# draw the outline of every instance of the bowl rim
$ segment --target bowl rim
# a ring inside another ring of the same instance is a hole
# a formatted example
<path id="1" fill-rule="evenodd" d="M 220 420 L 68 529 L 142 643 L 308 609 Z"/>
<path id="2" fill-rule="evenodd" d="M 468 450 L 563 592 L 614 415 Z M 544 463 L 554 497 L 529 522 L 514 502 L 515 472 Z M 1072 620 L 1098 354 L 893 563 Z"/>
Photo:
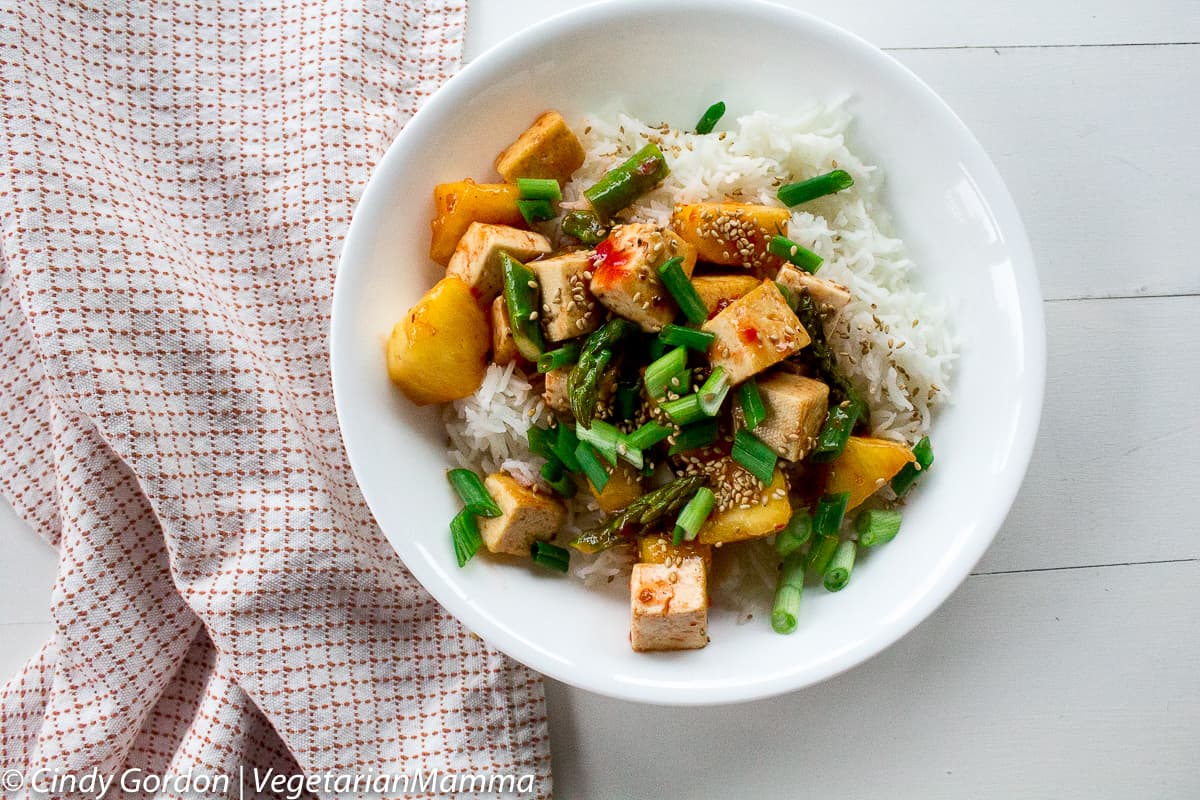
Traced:
<path id="1" fill-rule="evenodd" d="M 367 219 L 378 215 L 385 189 L 380 178 L 408 138 L 418 136 L 435 111 L 485 81 L 492 64 L 514 50 L 527 51 L 579 28 L 630 15 L 672 12 L 770 13 L 789 16 L 792 22 L 836 41 L 897 71 L 941 116 L 936 123 L 949 126 L 973 157 L 973 167 L 990 181 L 989 204 L 1011 223 L 1003 232 L 1016 282 L 1022 328 L 1022 357 L 1025 371 L 1020 393 L 1022 419 L 1009 449 L 1011 465 L 992 489 L 999 501 L 980 525 L 990 533 L 970 539 L 934 584 L 893 623 L 848 648 L 839 657 L 807 671 L 789 672 L 756 682 L 743 682 L 697 690 L 625 683 L 603 685 L 585 680 L 562 667 L 562 663 L 473 612 L 473 603 L 442 586 L 436 570 L 418 560 L 404 565 L 441 606 L 494 647 L 541 674 L 585 690 L 616 699 L 665 706 L 711 706 L 763 699 L 819 684 L 873 658 L 922 623 L 963 583 L 997 535 L 1025 478 L 1040 424 L 1046 379 L 1046 336 L 1041 293 L 1033 254 L 1021 216 L 996 166 L 972 132 L 943 99 L 918 76 L 886 52 L 856 34 L 811 13 L 765 0 L 603 0 L 554 14 L 484 50 L 438 88 L 400 130 L 375 167 L 354 210 L 337 265 L 330 320 L 330 371 L 339 431 L 355 481 L 376 521 L 376 502 L 359 477 L 358 463 L 343 420 L 346 387 L 339 391 L 338 353 L 344 347 L 339 322 L 353 312 L 346 308 L 345 273 L 347 265 L 357 261 Z"/>

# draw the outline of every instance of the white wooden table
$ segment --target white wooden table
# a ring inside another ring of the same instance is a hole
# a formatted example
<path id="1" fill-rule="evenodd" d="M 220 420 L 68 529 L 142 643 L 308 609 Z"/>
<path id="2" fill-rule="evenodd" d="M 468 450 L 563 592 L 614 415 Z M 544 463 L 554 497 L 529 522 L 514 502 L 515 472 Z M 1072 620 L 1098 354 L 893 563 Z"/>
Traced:
<path id="1" fill-rule="evenodd" d="M 662 709 L 607 700 L 552 682 L 548 686 L 557 795 L 566 798 L 747 798 L 825 794 L 846 797 L 997 798 L 1200 798 L 1200 430 L 1200 87 L 1200 2 L 1193 0 L 962 3 L 949 0 L 846 0 L 830 6 L 791 0 L 790 5 L 820 13 L 887 49 L 935 88 L 967 122 L 998 164 L 1024 216 L 1039 264 L 1049 335 L 1049 376 L 1041 435 L 1024 488 L 996 542 L 967 581 L 937 613 L 894 647 L 849 674 L 782 698 L 717 709 Z M 47 638 L 54 555 L 4 508 L 0 509 L 0 675 L 10 674 Z M 578 0 L 471 0 L 468 57 L 552 12 L 583 3 Z"/>

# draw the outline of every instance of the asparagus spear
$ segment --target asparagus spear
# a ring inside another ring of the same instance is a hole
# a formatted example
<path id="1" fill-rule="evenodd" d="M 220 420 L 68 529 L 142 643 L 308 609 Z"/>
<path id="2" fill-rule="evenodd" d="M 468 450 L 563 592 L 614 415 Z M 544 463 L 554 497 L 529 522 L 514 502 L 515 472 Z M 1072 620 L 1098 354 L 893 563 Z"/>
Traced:
<path id="1" fill-rule="evenodd" d="M 649 143 L 623 163 L 606 173 L 597 184 L 584 191 L 584 195 L 600 219 L 606 220 L 632 203 L 640 196 L 650 191 L 670 173 L 665 157 L 656 144 Z"/>
<path id="2" fill-rule="evenodd" d="M 608 228 L 603 225 L 595 213 L 587 211 L 575 210 L 564 215 L 561 225 L 564 234 L 571 236 L 586 245 L 593 246 L 602 241 L 608 234 Z"/>
<path id="3" fill-rule="evenodd" d="M 514 340 L 518 350 L 526 359 L 536 362 L 544 349 L 544 341 L 540 326 L 534 313 L 538 306 L 539 289 L 534 273 L 507 253 L 503 251 L 500 255 L 503 269 L 504 289 L 505 302 L 507 306 Z"/>
<path id="4" fill-rule="evenodd" d="M 573 548 L 585 553 L 594 553 L 620 543 L 622 530 L 633 525 L 644 526 L 666 516 L 676 514 L 709 479 L 704 475 L 693 475 L 676 479 L 636 499 L 624 509 L 611 517 L 600 527 L 583 533 L 570 544 Z"/>
<path id="5" fill-rule="evenodd" d="M 833 352 L 827 341 L 815 303 L 807 292 L 799 292 L 795 313 L 810 336 L 811 343 L 803 352 L 818 374 L 830 387 L 830 406 L 826 420 L 817 438 L 817 444 L 812 454 L 813 461 L 830 462 L 841 454 L 850 435 L 859 421 L 867 423 L 868 408 L 838 365 Z"/>
<path id="6" fill-rule="evenodd" d="M 637 328 L 634 324 L 622 318 L 615 317 L 589 336 L 580 351 L 578 359 L 568 378 L 568 394 L 572 411 L 578 425 L 588 429 L 594 415 L 599 393 L 599 389 L 604 373 L 613 357 L 613 347 Z"/>

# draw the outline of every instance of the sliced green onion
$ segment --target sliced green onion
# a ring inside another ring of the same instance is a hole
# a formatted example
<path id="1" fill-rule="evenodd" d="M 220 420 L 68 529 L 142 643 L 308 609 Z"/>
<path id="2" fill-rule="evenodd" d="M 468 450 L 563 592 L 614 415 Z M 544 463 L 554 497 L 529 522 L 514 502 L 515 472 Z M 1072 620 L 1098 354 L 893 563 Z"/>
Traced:
<path id="1" fill-rule="evenodd" d="M 652 362 L 660 358 L 667 353 L 670 348 L 658 335 L 648 334 L 649 338 L 646 347 L 647 353 L 650 361 Z"/>
<path id="2" fill-rule="evenodd" d="M 691 385 L 693 371 L 689 368 L 684 368 L 674 375 L 668 382 L 667 390 L 668 394 L 682 395 L 688 393 Z"/>
<path id="3" fill-rule="evenodd" d="M 505 252 L 501 252 L 500 257 L 503 270 L 504 295 L 515 345 L 523 357 L 530 361 L 536 362 L 544 349 L 544 342 L 540 326 L 536 320 L 534 313 L 538 307 L 539 287 L 534 273 Z"/>
<path id="4" fill-rule="evenodd" d="M 716 337 L 715 333 L 688 328 L 671 323 L 664 326 L 659 336 L 663 342 L 669 345 L 682 346 L 702 353 L 706 352 Z"/>
<path id="5" fill-rule="evenodd" d="M 567 550 L 547 542 L 539 541 L 534 541 L 531 547 L 531 557 L 534 562 L 544 567 L 564 573 L 568 572 L 570 555 Z"/>
<path id="6" fill-rule="evenodd" d="M 744 418 L 745 425 L 747 430 L 753 430 L 765 419 L 766 415 L 765 405 L 755 379 L 751 378 L 739 385 L 739 398 Z"/>
<path id="7" fill-rule="evenodd" d="M 673 544 L 678 545 L 684 540 L 691 541 L 695 539 L 701 527 L 708 518 L 715 504 L 715 495 L 708 487 L 701 487 L 683 508 L 678 517 L 673 532 Z"/>
<path id="8" fill-rule="evenodd" d="M 787 184 L 780 187 L 777 193 L 778 199 L 785 205 L 791 207 L 820 197 L 838 192 L 851 187 L 854 182 L 852 176 L 843 170 L 838 169 L 803 181 Z"/>
<path id="9" fill-rule="evenodd" d="M 766 486 L 772 482 L 778 456 L 768 446 L 752 433 L 744 429 L 740 429 L 735 434 L 731 456 L 734 460 L 753 474 Z"/>
<path id="10" fill-rule="evenodd" d="M 606 238 L 609 232 L 607 227 L 603 225 L 595 213 L 582 210 L 569 211 L 564 215 L 561 225 L 563 233 L 576 239 L 585 245 L 594 247 Z"/>
<path id="11" fill-rule="evenodd" d="M 675 424 L 682 426 L 698 421 L 707 416 L 701 407 L 699 395 L 694 393 L 679 398 L 660 402 L 659 407 Z"/>
<path id="12" fill-rule="evenodd" d="M 450 524 L 451 537 L 456 558 L 459 568 L 463 567 L 478 551 L 482 544 L 482 538 L 474 514 L 467 509 L 463 509 L 452 520 Z"/>
<path id="13" fill-rule="evenodd" d="M 636 415 L 640 394 L 637 384 L 619 383 L 614 398 L 614 417 L 616 421 L 621 422 L 632 421 Z"/>
<path id="14" fill-rule="evenodd" d="M 648 394 L 656 400 L 664 397 L 673 377 L 687 366 L 687 350 L 682 347 L 677 347 L 654 361 L 646 368 L 643 380 Z"/>
<path id="15" fill-rule="evenodd" d="M 575 483 L 565 471 L 560 463 L 556 461 L 548 461 L 540 468 L 540 474 L 544 481 L 558 494 L 566 498 L 574 497 L 577 490 Z"/>
<path id="16" fill-rule="evenodd" d="M 779 235 L 774 235 L 768 244 L 768 252 L 795 265 L 808 272 L 815 273 L 823 262 L 822 257 L 786 237 Z"/>
<path id="17" fill-rule="evenodd" d="M 817 438 L 816 444 L 811 454 L 812 461 L 819 463 L 829 463 L 841 455 L 862 411 L 862 406 L 856 402 L 847 401 L 830 408 Z"/>
<path id="18" fill-rule="evenodd" d="M 549 200 L 519 199 L 516 204 L 526 223 L 532 225 L 537 222 L 546 221 L 554 218 L 555 214 L 553 206 Z"/>
<path id="19" fill-rule="evenodd" d="M 537 371 L 543 374 L 559 368 L 575 364 L 579 357 L 580 351 L 580 345 L 576 342 L 570 342 L 556 349 L 542 353 L 537 360 Z"/>
<path id="20" fill-rule="evenodd" d="M 625 435 L 626 442 L 631 446 L 638 449 L 644 449 L 649 448 L 667 438 L 671 432 L 672 428 L 650 420 L 631 433 Z"/>
<path id="21" fill-rule="evenodd" d="M 709 416 L 716 416 L 720 409 L 731 387 L 727 372 L 723 367 L 717 365 L 698 392 L 700 405 L 705 414 Z"/>
<path id="22" fill-rule="evenodd" d="M 848 491 L 834 494 L 827 494 L 820 497 L 814 514 L 813 525 L 814 532 L 820 535 L 837 535 L 841 527 L 848 502 L 850 493 Z"/>
<path id="23" fill-rule="evenodd" d="M 921 474 L 932 466 L 934 457 L 929 437 L 925 436 L 917 444 L 912 451 L 917 461 L 906 464 L 891 481 L 891 487 L 898 497 L 906 494 Z"/>
<path id="24" fill-rule="evenodd" d="M 468 511 L 476 515 L 490 517 L 499 517 L 502 513 L 501 509 L 491 496 L 482 480 L 474 471 L 467 469 L 452 469 L 447 472 L 447 478 Z"/>
<path id="25" fill-rule="evenodd" d="M 676 256 L 663 263 L 658 269 L 659 275 L 665 287 L 675 300 L 683 314 L 691 323 L 699 325 L 705 322 L 708 317 L 707 308 L 699 296 L 689 278 L 682 268 L 682 257 Z"/>
<path id="26" fill-rule="evenodd" d="M 773 629 L 779 634 L 789 634 L 795 632 L 797 625 L 797 619 L 801 602 L 805 571 L 805 560 L 802 554 L 795 552 L 783 560 L 776 588 L 771 619 Z"/>
<path id="27" fill-rule="evenodd" d="M 808 559 L 808 565 L 811 572 L 815 577 L 823 579 L 824 573 L 837 549 L 840 538 L 836 535 L 819 535 L 809 550 Z"/>
<path id="28" fill-rule="evenodd" d="M 519 191 L 520 199 L 539 200 L 557 202 L 562 200 L 561 190 L 558 181 L 554 179 L 526 178 L 518 178 L 516 183 Z"/>
<path id="29" fill-rule="evenodd" d="M 609 464 L 615 466 L 618 454 L 618 445 L 621 441 L 622 435 L 619 430 L 604 420 L 594 419 L 590 428 L 578 426 L 576 430 L 576 435 L 579 440 L 587 442 L 593 445 Z"/>
<path id="30" fill-rule="evenodd" d="M 602 492 L 610 479 L 608 471 L 594 447 L 586 441 L 580 441 L 575 453 L 576 458 L 580 464 L 582 471 L 597 492 Z"/>
<path id="31" fill-rule="evenodd" d="M 698 134 L 706 134 L 711 133 L 715 126 L 726 112 L 726 105 L 722 100 L 710 106 L 704 113 L 696 124 L 695 132 Z"/>
<path id="32" fill-rule="evenodd" d="M 578 440 L 572 428 L 560 421 L 557 426 L 556 433 L 552 446 L 553 452 L 564 469 L 573 473 L 581 472 L 581 467 L 575 455 L 575 451 L 578 446 Z"/>
<path id="33" fill-rule="evenodd" d="M 794 513 L 785 528 L 776 535 L 775 544 L 776 552 L 781 558 L 785 558 L 797 551 L 811 538 L 812 530 L 812 522 L 811 517 L 806 509 L 801 508 Z"/>
<path id="34" fill-rule="evenodd" d="M 626 435 L 622 435 L 617 445 L 617 453 L 620 458 L 624 460 L 638 470 L 642 470 L 645 466 L 645 462 L 644 455 L 641 449 L 635 447 L 630 444 Z"/>
<path id="35" fill-rule="evenodd" d="M 719 436 L 719 424 L 717 419 L 709 418 L 683 427 L 675 437 L 675 441 L 669 449 L 669 455 L 675 455 L 690 450 L 708 446 L 716 442 Z"/>
<path id="36" fill-rule="evenodd" d="M 826 589 L 831 592 L 837 592 L 844 588 L 849 581 L 855 561 L 857 546 L 853 540 L 845 540 L 838 545 L 830 562 L 823 573 L 823 582 Z"/>
<path id="37" fill-rule="evenodd" d="M 893 510 L 876 509 L 862 512 L 855 521 L 855 527 L 858 534 L 859 543 L 867 547 L 874 547 L 888 542 L 895 538 L 900 528 L 902 519 L 901 511 Z"/>
<path id="38" fill-rule="evenodd" d="M 528 429 L 527 438 L 529 448 L 532 454 L 540 456 L 548 461 L 558 461 L 558 456 L 556 452 L 557 434 L 549 429 L 533 425 Z"/>
<path id="39" fill-rule="evenodd" d="M 634 202 L 637 198 L 651 190 L 670 173 L 665 157 L 656 144 L 650 142 L 624 162 L 606 173 L 597 183 L 584 191 L 584 195 L 597 215 L 604 221 Z"/>

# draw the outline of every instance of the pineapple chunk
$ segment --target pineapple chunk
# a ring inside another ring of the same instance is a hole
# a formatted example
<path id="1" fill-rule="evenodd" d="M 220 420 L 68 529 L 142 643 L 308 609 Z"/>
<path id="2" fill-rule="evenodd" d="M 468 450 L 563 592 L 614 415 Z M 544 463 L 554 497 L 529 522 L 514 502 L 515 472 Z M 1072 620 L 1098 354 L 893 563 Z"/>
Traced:
<path id="1" fill-rule="evenodd" d="M 439 264 L 446 265 L 451 257 L 458 242 L 472 222 L 478 222 L 511 225 L 524 225 L 524 219 L 517 205 L 519 191 L 517 187 L 509 184 L 478 184 L 468 179 L 463 181 L 436 185 L 434 192 L 436 214 L 431 224 L 432 232 L 430 250 L 430 257 Z"/>
<path id="2" fill-rule="evenodd" d="M 519 354 L 514 340 L 508 311 L 503 295 L 498 295 L 492 303 L 491 312 L 493 346 L 492 351 L 492 361 L 501 366 L 505 366 L 516 358 Z"/>
<path id="3" fill-rule="evenodd" d="M 609 237 L 597 247 L 590 287 L 592 294 L 611 311 L 636 323 L 646 332 L 658 332 L 664 325 L 673 321 L 678 311 L 677 306 L 659 278 L 658 268 L 671 257 L 681 256 L 683 272 L 690 276 L 696 263 L 696 250 L 671 230 L 663 230 L 644 222 L 615 226 Z"/>
<path id="4" fill-rule="evenodd" d="M 679 566 L 640 563 L 634 565 L 631 577 L 631 644 L 635 651 L 702 649 L 707 643 L 707 606 L 706 572 L 702 559 L 688 559 Z"/>
<path id="5" fill-rule="evenodd" d="M 709 347 L 708 353 L 711 365 L 724 367 L 733 383 L 739 383 L 794 354 L 809 344 L 810 338 L 774 282 L 765 279 L 758 287 L 735 301 L 714 317 L 703 324 L 702 330 L 714 333 L 717 338 Z"/>
<path id="6" fill-rule="evenodd" d="M 847 510 L 855 508 L 881 488 L 908 463 L 915 463 L 916 459 L 907 445 L 879 438 L 850 436 L 842 454 L 831 463 L 825 491 L 830 494 L 850 491 Z"/>
<path id="7" fill-rule="evenodd" d="M 535 540 L 550 540 L 567 519 L 564 505 L 556 499 L 525 487 L 505 473 L 494 473 L 485 478 L 485 486 L 503 512 L 500 517 L 479 519 L 479 529 L 484 543 L 490 552 L 529 557 L 532 544 Z"/>
<path id="8" fill-rule="evenodd" d="M 680 565 L 687 558 L 698 558 L 703 561 L 707 572 L 711 572 L 712 564 L 712 546 L 695 541 L 685 541 L 678 545 L 673 545 L 671 537 L 656 535 L 642 536 L 639 542 L 639 561 L 645 563 Z"/>
<path id="9" fill-rule="evenodd" d="M 800 461 L 813 447 L 827 414 L 829 393 L 829 387 L 821 381 L 787 372 L 777 371 L 757 382 L 767 415 L 752 432 L 779 456 L 790 461 Z M 735 423 L 740 427 L 745 424 L 741 405 L 734 403 L 733 408 Z"/>
<path id="10" fill-rule="evenodd" d="M 785 234 L 791 211 L 785 208 L 743 203 L 726 202 L 714 203 L 677 204 L 672 215 L 671 227 L 696 248 L 701 260 L 722 265 L 743 267 L 760 279 L 776 274 L 783 261 L 768 252 L 768 244 L 774 235 Z"/>
<path id="11" fill-rule="evenodd" d="M 584 162 L 585 152 L 581 144 L 562 116 L 556 111 L 546 111 L 507 148 L 498 155 L 494 164 L 496 170 L 508 183 L 514 183 L 519 178 L 553 178 L 564 184 Z"/>
<path id="12" fill-rule="evenodd" d="M 770 485 L 765 487 L 755 478 L 730 459 L 725 459 L 732 468 L 725 468 L 731 479 L 713 483 L 717 496 L 717 507 L 700 530 L 697 538 L 700 543 L 718 545 L 723 543 L 764 537 L 782 530 L 791 518 L 792 510 L 785 477 L 777 466 Z"/>
<path id="13" fill-rule="evenodd" d="M 711 274 L 692 277 L 692 285 L 708 310 L 710 318 L 726 308 L 729 304 L 756 288 L 760 284 L 760 280 L 754 276 L 743 274 Z"/>
<path id="14" fill-rule="evenodd" d="M 619 460 L 615 468 L 605 464 L 610 477 L 603 490 L 598 492 L 591 482 L 587 480 L 587 486 L 600 507 L 606 514 L 612 514 L 623 509 L 643 494 L 642 477 L 640 472 L 625 461 Z"/>
<path id="15" fill-rule="evenodd" d="M 542 235 L 508 226 L 473 222 L 460 239 L 448 264 L 446 273 L 460 278 L 471 287 L 472 292 L 480 303 L 486 305 L 503 291 L 503 270 L 500 255 L 506 251 L 514 260 L 523 261 L 550 252 L 551 245 L 548 239 Z"/>
<path id="16" fill-rule="evenodd" d="M 527 266 L 534 272 L 540 285 L 542 302 L 541 325 L 547 339 L 554 343 L 592 333 L 599 325 L 600 319 L 595 310 L 595 300 L 590 291 L 584 274 L 590 267 L 593 250 L 579 250 L 551 258 L 530 262 Z"/>

